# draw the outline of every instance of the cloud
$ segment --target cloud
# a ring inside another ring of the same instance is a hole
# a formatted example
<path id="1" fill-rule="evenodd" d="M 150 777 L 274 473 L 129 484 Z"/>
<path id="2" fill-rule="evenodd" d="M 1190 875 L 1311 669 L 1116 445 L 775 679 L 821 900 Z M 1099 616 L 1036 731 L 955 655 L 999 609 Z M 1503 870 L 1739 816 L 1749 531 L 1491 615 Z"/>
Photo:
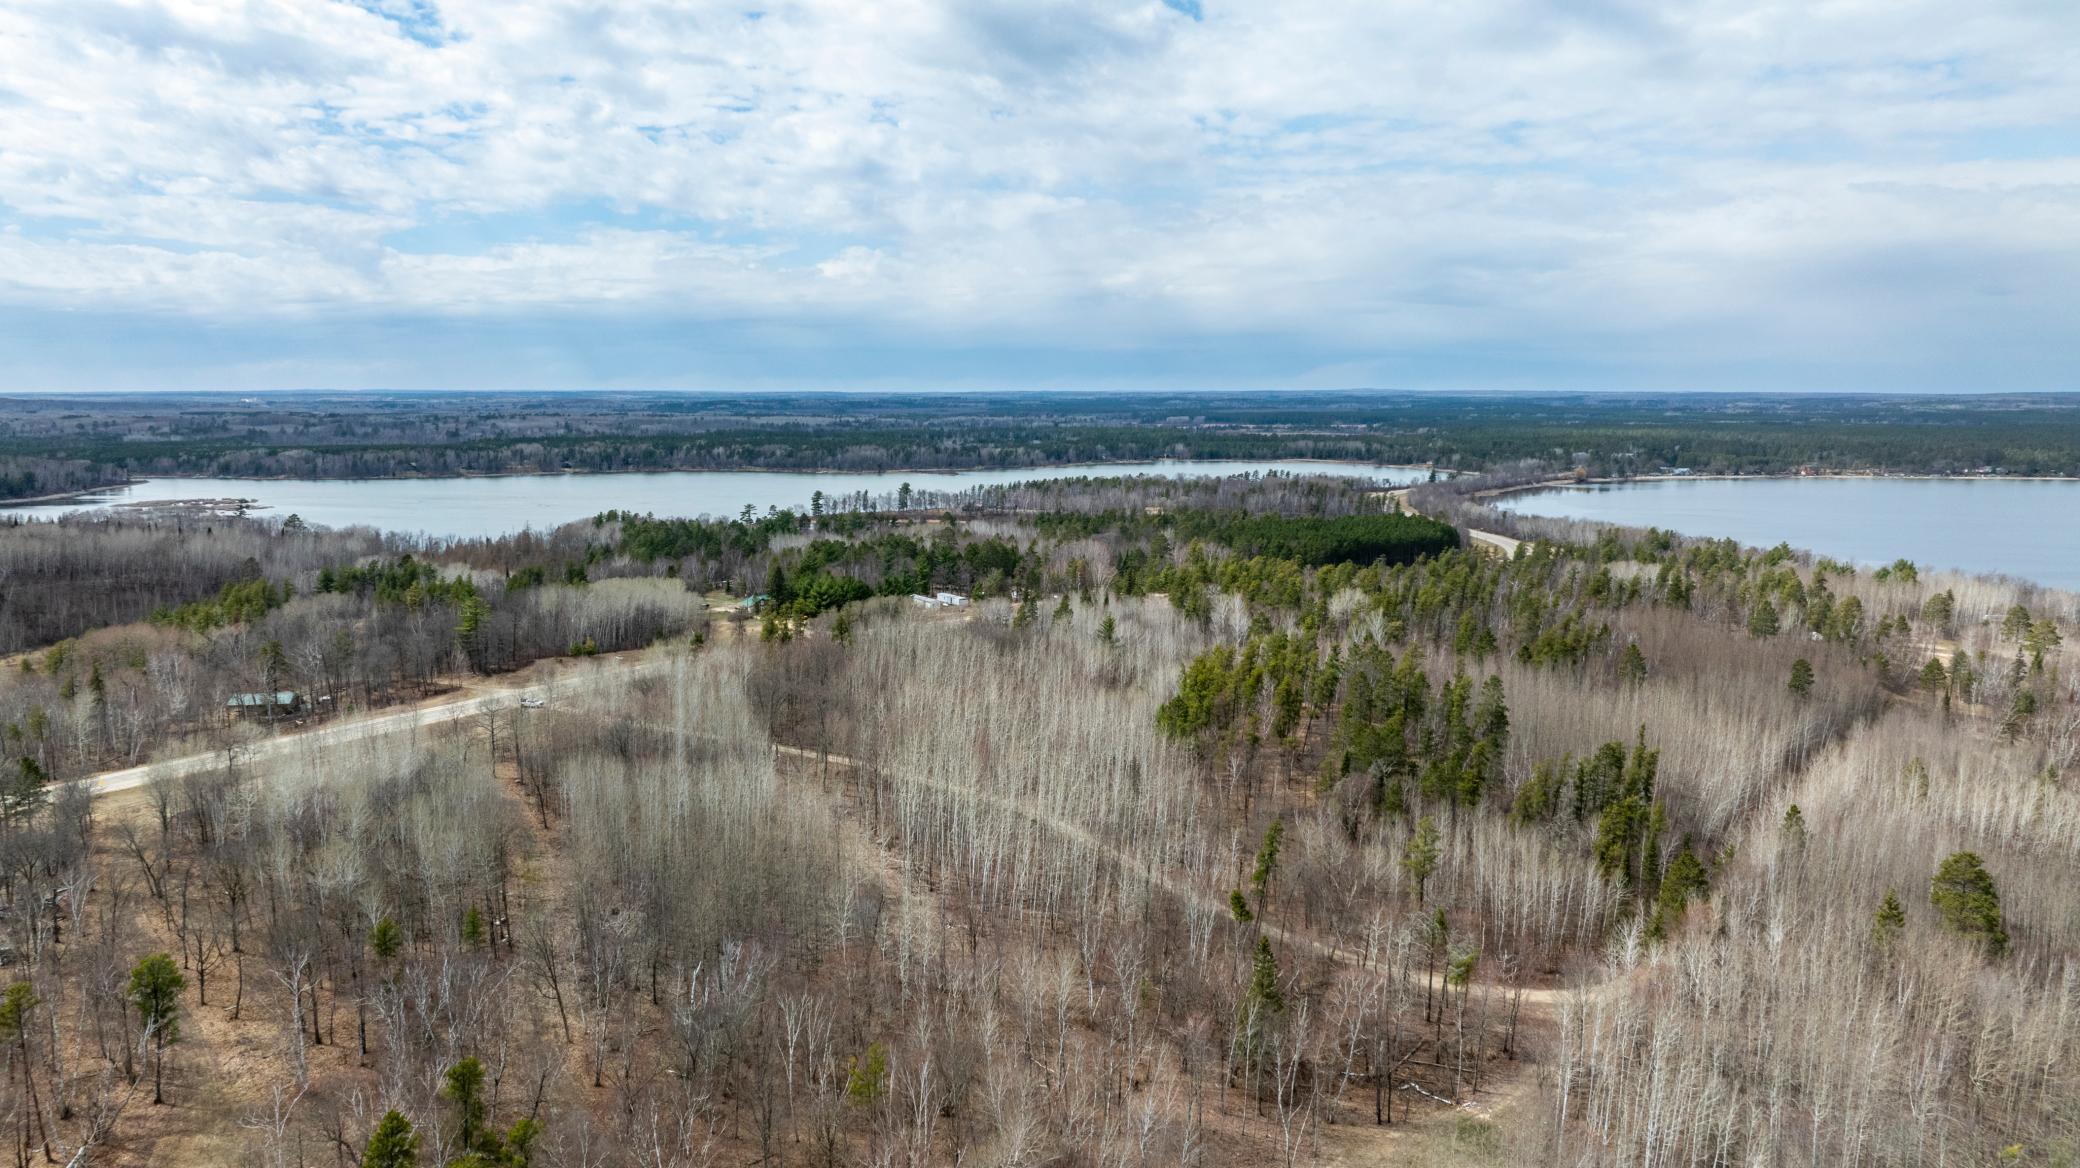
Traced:
<path id="1" fill-rule="evenodd" d="M 1081 0 L 795 0 L 766 7 L 578 0 L 260 0 L 233 7 L 174 0 L 22 0 L 0 32 L 0 330 L 12 355 L 0 382 L 17 388 L 232 383 L 429 385 L 533 383 L 545 368 L 600 384 L 1230 384 L 1619 385 L 1676 388 L 2058 388 L 2079 354 L 2080 79 L 2065 65 L 2080 11 L 2034 0 L 1860 4 L 1337 0 L 1302 7 Z M 76 342 L 96 330 L 154 337 L 148 353 Z M 583 350 L 557 362 L 509 343 L 521 333 Z"/>

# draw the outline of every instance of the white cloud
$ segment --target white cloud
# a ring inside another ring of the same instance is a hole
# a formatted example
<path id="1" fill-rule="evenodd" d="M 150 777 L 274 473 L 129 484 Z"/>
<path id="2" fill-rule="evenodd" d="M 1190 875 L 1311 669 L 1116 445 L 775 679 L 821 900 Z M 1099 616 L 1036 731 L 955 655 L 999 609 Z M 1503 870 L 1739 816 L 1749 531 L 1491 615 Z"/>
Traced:
<path id="1" fill-rule="evenodd" d="M 1713 380 L 1713 367 L 1781 368 L 1789 381 L 1839 376 L 1845 345 L 1887 345 L 1875 382 L 1924 346 L 1953 362 L 1976 328 L 1998 338 L 1985 360 L 2045 368 L 2080 355 L 2071 291 L 2080 277 L 2080 81 L 2065 59 L 2080 19 L 2067 3 L 1834 0 L 1827 3 L 1330 0 L 1310 5 L 1208 5 L 1196 21 L 1160 3 L 791 0 L 752 16 L 740 5 L 555 1 L 18 0 L 0 31 L 1 314 L 49 310 L 185 318 L 226 326 L 360 314 L 448 319 L 600 312 L 841 327 L 895 346 L 1124 348 L 1247 334 L 1289 349 L 1292 380 L 1396 369 L 1399 354 L 1460 355 L 1469 381 L 1497 346 L 1537 349 L 1557 368 L 1641 378 Z"/>

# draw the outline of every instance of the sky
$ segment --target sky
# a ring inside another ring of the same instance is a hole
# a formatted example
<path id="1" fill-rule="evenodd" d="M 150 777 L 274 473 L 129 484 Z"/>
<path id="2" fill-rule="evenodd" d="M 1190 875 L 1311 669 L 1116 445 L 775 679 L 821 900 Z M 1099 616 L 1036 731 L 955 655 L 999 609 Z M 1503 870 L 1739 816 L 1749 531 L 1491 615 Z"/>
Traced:
<path id="1" fill-rule="evenodd" d="M 2080 4 L 2067 0 L 1257 0 L 873 0 L 725 5 L 688 0 L 4 0 L 0 29 L 0 390 L 381 388 L 1084 389 L 1290 388 L 2013 391 L 2080 389 Z"/>

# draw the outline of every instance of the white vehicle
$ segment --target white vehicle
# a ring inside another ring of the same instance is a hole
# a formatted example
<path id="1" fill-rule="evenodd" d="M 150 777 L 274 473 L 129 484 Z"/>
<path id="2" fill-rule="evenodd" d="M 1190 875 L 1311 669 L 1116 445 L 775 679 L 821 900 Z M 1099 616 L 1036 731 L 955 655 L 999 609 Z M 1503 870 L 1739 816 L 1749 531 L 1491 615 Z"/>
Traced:
<path id="1" fill-rule="evenodd" d="M 545 701 L 539 696 L 530 694 L 522 697 L 519 702 L 520 707 L 526 709 L 539 709 L 545 707 Z"/>

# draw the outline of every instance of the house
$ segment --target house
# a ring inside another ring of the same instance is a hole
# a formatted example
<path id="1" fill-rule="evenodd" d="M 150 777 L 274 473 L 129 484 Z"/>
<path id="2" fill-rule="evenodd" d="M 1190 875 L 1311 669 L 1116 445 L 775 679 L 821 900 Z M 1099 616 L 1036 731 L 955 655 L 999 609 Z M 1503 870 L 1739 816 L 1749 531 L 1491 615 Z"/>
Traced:
<path id="1" fill-rule="evenodd" d="M 767 594 L 758 594 L 742 598 L 737 604 L 738 609 L 748 612 L 755 612 L 769 603 L 772 598 Z"/>
<path id="2" fill-rule="evenodd" d="M 956 608 L 967 607 L 970 603 L 969 598 L 961 594 L 942 591 L 934 595 L 920 594 L 911 594 L 910 599 L 915 606 L 928 610 L 935 610 L 941 608 Z"/>
<path id="3" fill-rule="evenodd" d="M 292 716 L 302 712 L 304 702 L 301 695 L 293 691 L 279 691 L 272 694 L 261 692 L 240 693 L 232 695 L 226 702 L 227 713 L 235 716 L 249 718 L 262 718 L 287 715 Z"/>

